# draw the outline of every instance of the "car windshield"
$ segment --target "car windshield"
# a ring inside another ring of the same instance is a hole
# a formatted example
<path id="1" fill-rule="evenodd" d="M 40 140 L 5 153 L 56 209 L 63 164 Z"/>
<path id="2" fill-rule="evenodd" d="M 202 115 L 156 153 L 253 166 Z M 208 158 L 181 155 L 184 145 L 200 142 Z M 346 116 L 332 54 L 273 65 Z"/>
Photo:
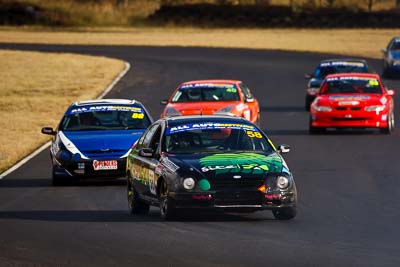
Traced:
<path id="1" fill-rule="evenodd" d="M 323 85 L 321 89 L 321 93 L 324 94 L 350 93 L 354 93 L 357 94 L 361 93 L 376 94 L 382 94 L 381 86 L 378 80 L 373 78 L 353 77 L 342 77 L 338 78 L 328 78 Z"/>
<path id="2" fill-rule="evenodd" d="M 189 85 L 184 85 L 178 89 L 172 99 L 172 102 L 187 102 L 220 101 L 238 101 L 240 100 L 237 88 L 235 84 L 187 84 Z"/>
<path id="3" fill-rule="evenodd" d="M 398 40 L 394 41 L 390 47 L 390 50 L 400 50 L 400 40 L 396 41 Z"/>
<path id="4" fill-rule="evenodd" d="M 314 72 L 313 77 L 321 79 L 325 78 L 326 76 L 330 74 L 355 72 L 360 73 L 365 73 L 369 72 L 367 67 L 364 63 L 360 62 L 325 62 L 327 63 L 322 63 L 318 66 Z"/>
<path id="5" fill-rule="evenodd" d="M 222 124 L 216 123 L 202 123 L 200 124 L 190 124 L 167 128 L 165 136 L 165 144 L 164 151 L 171 153 L 200 153 L 228 151 L 261 151 L 269 153 L 272 153 L 274 150 L 268 139 L 256 127 L 249 125 L 236 125 L 233 127 L 227 127 L 223 126 L 220 128 Z"/>
<path id="6" fill-rule="evenodd" d="M 73 110 L 65 115 L 60 125 L 60 130 L 65 131 L 77 131 L 100 130 L 146 129 L 150 124 L 150 120 L 146 113 L 140 107 L 126 107 L 122 106 L 118 107 L 108 106 L 100 106 L 91 108 L 79 109 Z"/>

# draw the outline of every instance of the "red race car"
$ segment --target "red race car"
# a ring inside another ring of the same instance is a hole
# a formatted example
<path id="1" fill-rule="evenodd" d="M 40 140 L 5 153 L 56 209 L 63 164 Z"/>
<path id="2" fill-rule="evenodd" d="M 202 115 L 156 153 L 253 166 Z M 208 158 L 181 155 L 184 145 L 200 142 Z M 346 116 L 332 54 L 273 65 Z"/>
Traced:
<path id="1" fill-rule="evenodd" d="M 259 124 L 260 115 L 258 102 L 254 97 L 247 86 L 242 81 L 234 80 L 201 80 L 197 81 L 191 81 L 180 84 L 169 99 L 160 102 L 166 105 L 161 115 L 163 117 L 194 115 L 201 115 L 223 114 L 245 118 L 253 123 Z"/>
<path id="2" fill-rule="evenodd" d="M 310 117 L 309 132 L 312 134 L 324 132 L 328 127 L 341 128 L 376 128 L 380 129 L 381 133 L 389 134 L 394 128 L 394 102 L 392 97 L 395 93 L 394 90 L 386 90 L 378 74 L 354 73 L 348 73 L 344 74 L 336 74 L 328 75 L 323 82 L 317 97 L 312 103 L 310 111 Z"/>

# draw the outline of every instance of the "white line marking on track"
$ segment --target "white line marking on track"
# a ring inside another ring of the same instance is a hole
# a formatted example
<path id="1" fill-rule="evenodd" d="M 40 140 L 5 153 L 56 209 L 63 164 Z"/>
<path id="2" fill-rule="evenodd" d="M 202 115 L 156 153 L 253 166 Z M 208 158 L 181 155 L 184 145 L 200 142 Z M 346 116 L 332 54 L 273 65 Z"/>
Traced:
<path id="1" fill-rule="evenodd" d="M 14 165 L 10 168 L 0 174 L 0 180 L 2 179 L 19 168 L 34 157 L 40 153 L 45 149 L 51 145 L 51 141 L 49 141 L 21 160 Z M 110 92 L 114 87 L 126 74 L 130 69 L 130 64 L 127 62 L 125 62 L 125 67 L 123 71 L 113 80 L 111 84 L 107 86 L 107 87 L 97 98 L 97 99 L 101 99 L 102 98 Z"/>

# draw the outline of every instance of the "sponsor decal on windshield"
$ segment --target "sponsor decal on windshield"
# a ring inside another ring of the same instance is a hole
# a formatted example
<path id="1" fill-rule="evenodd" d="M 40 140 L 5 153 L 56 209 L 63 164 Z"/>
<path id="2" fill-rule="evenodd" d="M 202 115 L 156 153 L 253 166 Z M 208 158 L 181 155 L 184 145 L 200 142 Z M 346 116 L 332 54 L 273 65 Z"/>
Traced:
<path id="1" fill-rule="evenodd" d="M 327 82 L 336 81 L 368 81 L 369 84 L 374 85 L 379 85 L 379 83 L 377 79 L 366 77 L 348 76 L 344 77 L 337 77 L 327 78 L 326 80 Z"/>
<path id="2" fill-rule="evenodd" d="M 338 101 L 347 100 L 349 101 L 354 100 L 366 100 L 370 98 L 369 96 L 365 95 L 353 95 L 355 96 L 347 95 L 337 95 L 335 96 L 330 96 L 329 99 L 332 100 Z"/>
<path id="3" fill-rule="evenodd" d="M 365 66 L 364 63 L 359 62 L 343 61 L 338 61 L 336 62 L 325 62 L 320 64 L 321 67 L 332 66 L 352 66 L 363 67 Z"/>
<path id="4" fill-rule="evenodd" d="M 72 109 L 67 115 L 83 113 L 88 112 L 97 112 L 112 111 L 129 112 L 133 112 L 139 114 L 144 114 L 143 110 L 139 107 L 125 106 L 116 106 L 104 105 L 101 105 L 97 106 L 83 107 Z"/>
<path id="5" fill-rule="evenodd" d="M 185 124 L 168 128 L 166 130 L 166 135 L 169 135 L 180 132 L 198 130 L 220 129 L 235 129 L 252 131 L 255 136 L 255 133 L 259 132 L 259 130 L 253 126 L 244 124 L 226 123 L 220 123 L 210 122 L 208 123 L 199 123 Z"/>
<path id="6" fill-rule="evenodd" d="M 231 89 L 235 89 L 234 93 L 235 91 L 236 93 L 236 85 L 234 84 L 213 83 L 197 83 L 195 84 L 186 84 L 181 86 L 180 89 L 184 89 L 199 88 L 222 88 Z"/>
<path id="7" fill-rule="evenodd" d="M 216 154 L 204 157 L 200 159 L 201 171 L 204 172 L 215 171 L 216 174 L 231 173 L 240 173 L 257 174 L 261 174 L 269 172 L 282 172 L 284 165 L 282 159 L 278 156 L 268 157 L 264 155 L 255 153 L 226 153 L 222 154 Z"/>

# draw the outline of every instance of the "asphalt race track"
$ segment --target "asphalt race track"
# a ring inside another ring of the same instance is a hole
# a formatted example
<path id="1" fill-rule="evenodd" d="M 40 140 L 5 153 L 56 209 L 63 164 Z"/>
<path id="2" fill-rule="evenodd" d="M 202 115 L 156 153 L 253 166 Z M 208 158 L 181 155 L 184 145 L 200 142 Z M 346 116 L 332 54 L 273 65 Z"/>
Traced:
<path id="1" fill-rule="evenodd" d="M 308 135 L 308 113 L 303 108 L 306 81 L 303 74 L 310 72 L 319 61 L 333 56 L 320 54 L 234 49 L 135 47 L 8 45 L 2 43 L 1 48 L 82 53 L 120 58 L 130 62 L 133 67 L 106 98 L 135 98 L 145 104 L 156 119 L 162 111 L 160 100 L 166 99 L 180 81 L 210 78 L 223 78 L 242 79 L 252 89 L 261 106 L 261 124 L 275 144 L 290 144 L 293 150 L 285 157 L 295 177 L 299 193 L 299 214 L 293 221 L 276 221 L 269 211 L 251 214 L 199 214 L 179 221 L 165 222 L 159 218 L 159 210 L 153 207 L 148 216 L 129 216 L 127 207 L 124 181 L 88 182 L 61 187 L 52 187 L 49 154 L 47 150 L 0 181 L 0 266 L 216 266 L 400 266 L 400 226 L 400 159 L 400 127 L 390 135 L 382 135 L 375 131 L 342 131 L 316 136 Z M 395 113 L 400 126 L 400 80 L 387 80 L 388 87 L 397 89 Z M 369 60 L 370 65 L 381 73 L 381 60 Z"/>

